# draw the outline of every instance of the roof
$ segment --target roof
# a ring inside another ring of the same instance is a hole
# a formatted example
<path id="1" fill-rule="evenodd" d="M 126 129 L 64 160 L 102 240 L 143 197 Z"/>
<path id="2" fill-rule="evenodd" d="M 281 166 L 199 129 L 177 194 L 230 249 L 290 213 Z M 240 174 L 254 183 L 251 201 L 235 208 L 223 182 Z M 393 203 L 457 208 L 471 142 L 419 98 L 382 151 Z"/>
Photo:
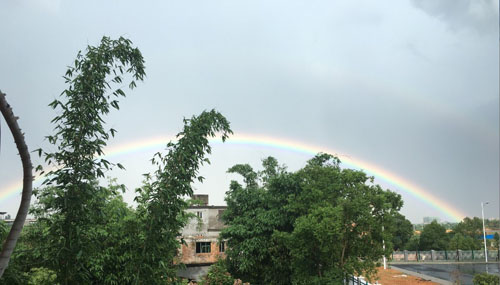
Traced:
<path id="1" fill-rule="evenodd" d="M 227 206 L 221 206 L 205 205 L 196 205 L 188 207 L 188 209 L 227 209 Z"/>

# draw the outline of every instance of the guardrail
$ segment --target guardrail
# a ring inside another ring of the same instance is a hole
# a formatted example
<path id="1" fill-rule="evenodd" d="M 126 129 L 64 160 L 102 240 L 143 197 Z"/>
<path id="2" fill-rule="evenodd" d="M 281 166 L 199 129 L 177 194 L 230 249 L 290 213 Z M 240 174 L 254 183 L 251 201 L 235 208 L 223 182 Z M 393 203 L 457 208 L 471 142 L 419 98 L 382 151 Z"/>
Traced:
<path id="1" fill-rule="evenodd" d="M 408 251 L 397 251 L 393 252 L 392 257 L 392 261 L 485 261 L 485 254 L 484 250 L 471 250 L 441 251 L 437 251 L 433 250 L 429 251 Z M 489 250 L 487 252 L 489 261 L 499 261 L 499 250 Z"/>

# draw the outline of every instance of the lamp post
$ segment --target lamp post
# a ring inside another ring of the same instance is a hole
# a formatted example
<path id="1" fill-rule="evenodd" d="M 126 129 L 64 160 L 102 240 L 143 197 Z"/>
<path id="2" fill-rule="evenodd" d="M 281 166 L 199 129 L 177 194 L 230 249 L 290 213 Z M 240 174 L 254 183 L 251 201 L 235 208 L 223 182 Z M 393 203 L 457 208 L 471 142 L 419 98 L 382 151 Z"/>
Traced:
<path id="1" fill-rule="evenodd" d="M 482 215 L 483 231 L 484 248 L 485 258 L 486 264 L 488 261 L 487 251 L 486 240 L 485 228 L 484 215 L 484 205 L 488 204 L 490 202 L 481 202 Z"/>
<path id="2" fill-rule="evenodd" d="M 383 248 L 384 252 L 383 259 L 383 267 L 385 271 L 387 268 L 387 263 L 385 253 L 385 239 L 382 240 L 383 244 Z M 382 233 L 384 230 L 384 226 L 382 226 Z"/>

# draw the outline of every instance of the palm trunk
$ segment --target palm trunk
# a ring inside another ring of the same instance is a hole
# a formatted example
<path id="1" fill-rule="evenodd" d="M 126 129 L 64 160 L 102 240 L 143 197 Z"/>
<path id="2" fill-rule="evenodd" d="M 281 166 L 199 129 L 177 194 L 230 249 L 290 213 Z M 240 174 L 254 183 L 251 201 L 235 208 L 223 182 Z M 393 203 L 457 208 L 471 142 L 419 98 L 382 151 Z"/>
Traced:
<path id="1" fill-rule="evenodd" d="M 28 149 L 24 139 L 24 135 L 21 131 L 17 122 L 18 118 L 14 116 L 12 109 L 6 101 L 5 97 L 6 95 L 0 91 L 0 110 L 14 138 L 14 140 L 20 155 L 23 167 L 23 184 L 22 197 L 19 209 L 10 231 L 3 245 L 0 255 L 0 278 L 7 267 L 12 253 L 20 235 L 28 213 L 32 192 L 32 180 L 33 182 L 32 165 Z"/>

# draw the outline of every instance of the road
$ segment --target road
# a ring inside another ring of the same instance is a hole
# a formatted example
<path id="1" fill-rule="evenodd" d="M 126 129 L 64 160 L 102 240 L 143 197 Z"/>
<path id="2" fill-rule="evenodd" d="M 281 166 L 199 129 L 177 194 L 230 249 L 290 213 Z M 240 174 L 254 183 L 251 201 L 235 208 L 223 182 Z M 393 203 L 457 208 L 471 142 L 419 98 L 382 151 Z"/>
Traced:
<path id="1" fill-rule="evenodd" d="M 487 272 L 491 274 L 495 274 L 500 276 L 498 263 L 487 263 L 489 264 L 481 263 L 430 263 L 394 263 L 390 265 L 395 268 L 399 268 L 423 274 L 445 280 L 448 280 L 452 282 L 460 280 L 461 284 L 473 284 L 472 280 L 475 274 Z"/>

